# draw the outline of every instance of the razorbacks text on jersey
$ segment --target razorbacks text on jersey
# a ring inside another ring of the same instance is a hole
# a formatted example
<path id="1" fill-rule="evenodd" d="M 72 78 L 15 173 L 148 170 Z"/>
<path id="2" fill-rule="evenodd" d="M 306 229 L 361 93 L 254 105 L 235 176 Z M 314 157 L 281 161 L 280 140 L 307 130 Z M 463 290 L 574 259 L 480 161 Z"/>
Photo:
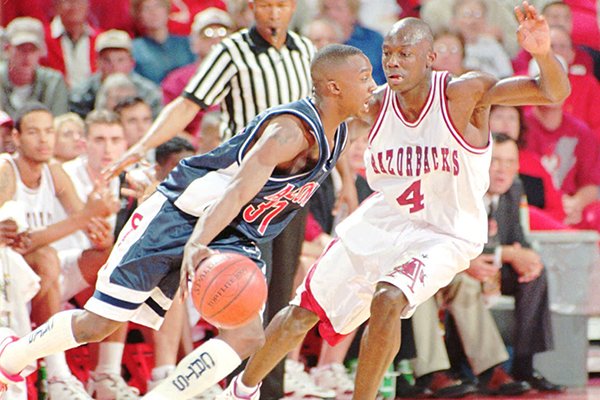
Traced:
<path id="1" fill-rule="evenodd" d="M 310 98 L 305 98 L 295 102 L 266 110 L 253 119 L 244 130 L 208 153 L 183 159 L 167 178 L 157 189 L 169 199 L 177 208 L 190 215 L 199 216 L 202 211 L 224 192 L 233 175 L 237 171 L 253 140 L 266 122 L 277 115 L 290 114 L 299 118 L 309 126 L 319 148 L 319 159 L 312 170 L 293 175 L 272 175 L 257 195 L 245 206 L 229 226 L 255 242 L 267 241 L 278 235 L 289 222 L 300 208 L 304 206 L 325 178 L 331 172 L 347 141 L 347 125 L 343 123 L 337 128 L 333 148 L 330 149 L 318 112 Z"/>
<path id="2" fill-rule="evenodd" d="M 473 242 L 485 243 L 487 239 L 487 226 L 483 198 L 489 186 L 489 168 L 491 157 L 491 137 L 487 147 L 479 148 L 469 145 L 454 126 L 449 115 L 446 91 L 448 73 L 433 71 L 429 96 L 416 122 L 409 122 L 403 115 L 394 92 L 386 86 L 382 107 L 369 136 L 369 143 L 365 156 L 367 179 L 372 189 L 382 193 L 394 210 L 409 219 L 424 221 L 442 231 Z"/>

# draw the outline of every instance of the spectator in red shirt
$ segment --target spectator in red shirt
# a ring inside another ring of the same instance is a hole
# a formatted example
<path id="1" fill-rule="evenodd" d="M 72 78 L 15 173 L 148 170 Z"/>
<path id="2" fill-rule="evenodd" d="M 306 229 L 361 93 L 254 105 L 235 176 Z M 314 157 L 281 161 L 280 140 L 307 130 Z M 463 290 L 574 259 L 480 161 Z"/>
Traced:
<path id="1" fill-rule="evenodd" d="M 225 3 L 221 0 L 171 0 L 171 9 L 169 14 L 168 29 L 171 34 L 178 35 L 189 35 L 192 31 L 192 25 L 194 20 L 194 16 L 208 8 L 217 8 L 224 11 L 227 10 Z"/>
<path id="2" fill-rule="evenodd" d="M 527 113 L 525 118 L 528 128 L 526 139 L 526 148 L 540 156 L 542 164 L 551 176 L 556 187 L 560 188 L 563 193 L 562 201 L 564 210 L 566 214 L 565 223 L 581 229 L 600 229 L 596 208 L 600 191 L 600 170 L 597 166 L 600 159 L 600 143 L 597 138 L 584 122 L 564 112 L 560 103 L 555 105 L 535 106 Z"/>
<path id="3" fill-rule="evenodd" d="M 228 13 L 218 8 L 210 7 L 195 15 L 190 36 L 190 46 L 192 51 L 197 57 L 196 62 L 177 68 L 168 74 L 163 80 L 161 84 L 163 95 L 163 101 L 166 105 L 179 96 L 196 71 L 198 66 L 214 45 L 218 43 L 226 36 L 230 33 L 234 23 Z M 205 111 L 200 111 L 191 123 L 184 129 L 193 136 L 197 137 L 201 121 Z M 218 106 L 208 109 L 207 108 L 206 112 L 218 109 Z"/>

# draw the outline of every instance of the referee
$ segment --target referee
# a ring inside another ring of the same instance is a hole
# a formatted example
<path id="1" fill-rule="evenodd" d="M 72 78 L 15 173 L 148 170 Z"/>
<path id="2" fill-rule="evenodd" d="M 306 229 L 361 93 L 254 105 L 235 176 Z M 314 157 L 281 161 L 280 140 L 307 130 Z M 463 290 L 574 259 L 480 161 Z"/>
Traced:
<path id="1" fill-rule="evenodd" d="M 310 63 L 316 50 L 308 39 L 288 30 L 289 24 L 296 7 L 296 0 L 250 0 L 249 5 L 254 15 L 255 25 L 248 29 L 243 29 L 229 36 L 216 45 L 205 58 L 181 95 L 166 106 L 158 116 L 146 135 L 138 143 L 131 147 L 119 163 L 112 168 L 119 170 L 139 160 L 149 150 L 165 142 L 183 130 L 199 111 L 220 103 L 222 114 L 220 128 L 222 140 L 228 139 L 249 123 L 256 115 L 268 108 L 296 100 L 311 95 Z M 282 308 L 287 305 L 292 295 L 294 278 L 304 236 L 306 214 L 300 213 L 272 243 L 272 259 L 269 263 L 271 246 L 260 246 L 268 268 L 269 292 L 265 324 Z M 283 398 L 283 362 L 266 378 L 261 391 L 263 400 Z M 354 179 L 342 169 L 341 173 L 348 179 L 344 189 L 354 188 Z M 353 209 L 356 205 L 356 192 L 345 193 Z"/>

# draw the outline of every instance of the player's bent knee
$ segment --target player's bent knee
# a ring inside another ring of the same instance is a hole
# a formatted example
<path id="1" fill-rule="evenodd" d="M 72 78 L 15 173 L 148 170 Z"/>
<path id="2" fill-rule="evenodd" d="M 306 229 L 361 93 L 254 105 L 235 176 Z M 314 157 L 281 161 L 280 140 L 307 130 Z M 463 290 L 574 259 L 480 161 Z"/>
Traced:
<path id="1" fill-rule="evenodd" d="M 88 343 L 101 341 L 127 322 L 114 321 L 90 312 L 84 309 L 73 318 L 73 334 L 78 343 Z"/>
<path id="2" fill-rule="evenodd" d="M 239 328 L 228 330 L 222 330 L 219 337 L 230 345 L 243 360 L 253 354 L 265 344 L 265 336 L 260 319 L 256 319 L 250 323 Z"/>
<path id="3" fill-rule="evenodd" d="M 289 330 L 297 334 L 304 334 L 314 326 L 319 320 L 318 316 L 313 312 L 301 307 L 292 305 L 288 307 L 288 311 L 286 321 Z"/>
<path id="4" fill-rule="evenodd" d="M 390 284 L 383 282 L 378 284 L 371 305 L 371 314 L 383 314 L 385 315 L 400 314 L 408 304 L 408 301 L 401 289 Z"/>

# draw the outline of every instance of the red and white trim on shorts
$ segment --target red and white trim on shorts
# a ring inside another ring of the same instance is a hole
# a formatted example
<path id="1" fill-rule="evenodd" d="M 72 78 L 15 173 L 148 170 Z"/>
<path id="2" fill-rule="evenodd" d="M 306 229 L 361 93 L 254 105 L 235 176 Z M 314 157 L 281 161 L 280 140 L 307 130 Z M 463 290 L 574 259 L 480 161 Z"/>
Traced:
<path id="1" fill-rule="evenodd" d="M 320 261 L 333 245 L 339 241 L 339 238 L 334 238 L 329 244 L 321 256 L 317 259 L 308 272 L 305 280 L 304 289 L 301 295 L 299 306 L 314 313 L 319 317 L 318 330 L 322 338 L 326 340 L 329 345 L 333 346 L 341 341 L 341 340 L 348 335 L 337 333 L 331 322 L 323 309 L 318 303 L 313 294 L 310 285 L 314 273 L 318 267 Z"/>
<path id="2" fill-rule="evenodd" d="M 11 374 L 7 372 L 0 367 L 0 400 L 8 388 L 8 384 L 14 384 L 22 382 L 25 379 L 19 374 Z M 8 328 L 0 328 L 0 358 L 8 345 L 18 340 L 18 337 L 14 336 L 14 332 Z"/>

